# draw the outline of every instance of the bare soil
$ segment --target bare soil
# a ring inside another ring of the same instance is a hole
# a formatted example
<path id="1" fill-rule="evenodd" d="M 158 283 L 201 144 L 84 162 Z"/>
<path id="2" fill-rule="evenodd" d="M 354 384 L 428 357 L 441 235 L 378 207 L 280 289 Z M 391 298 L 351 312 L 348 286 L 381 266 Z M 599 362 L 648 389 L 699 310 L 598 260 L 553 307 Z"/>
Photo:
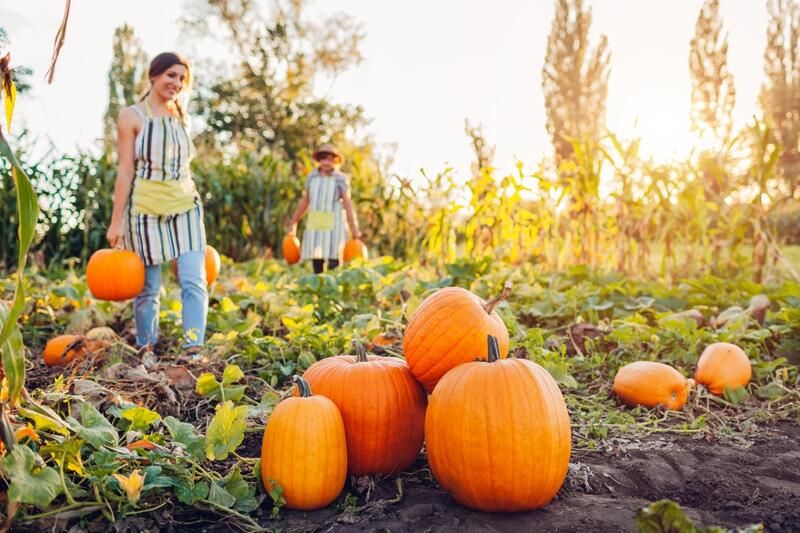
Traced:
<path id="1" fill-rule="evenodd" d="M 282 511 L 280 520 L 269 520 L 269 506 L 265 505 L 257 519 L 266 528 L 284 531 L 399 531 L 477 531 L 518 533 L 522 531 L 636 531 L 636 512 L 651 502 L 665 498 L 677 501 L 697 525 L 718 525 L 730 528 L 762 523 L 767 531 L 800 531 L 800 424 L 785 422 L 760 428 L 760 437 L 748 448 L 677 435 L 651 437 L 641 440 L 623 440 L 599 451 L 573 453 L 567 480 L 556 498 L 545 508 L 527 513 L 495 514 L 474 512 L 462 507 L 437 485 L 421 456 L 412 471 L 396 476 L 368 480 L 350 480 L 341 498 L 328 508 L 313 512 Z M 343 505 L 347 494 L 358 495 L 358 504 Z M 402 484 L 402 494 L 398 494 L 398 479 Z"/>

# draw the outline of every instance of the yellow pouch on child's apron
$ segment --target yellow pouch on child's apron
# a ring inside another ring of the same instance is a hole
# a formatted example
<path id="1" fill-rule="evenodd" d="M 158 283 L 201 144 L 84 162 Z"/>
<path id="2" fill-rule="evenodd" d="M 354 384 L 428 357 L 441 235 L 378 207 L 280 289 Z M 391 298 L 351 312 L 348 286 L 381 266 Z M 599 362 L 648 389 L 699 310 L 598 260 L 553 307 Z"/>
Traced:
<path id="1" fill-rule="evenodd" d="M 307 230 L 324 231 L 332 231 L 334 228 L 334 212 L 318 211 L 310 211 L 306 227 Z"/>

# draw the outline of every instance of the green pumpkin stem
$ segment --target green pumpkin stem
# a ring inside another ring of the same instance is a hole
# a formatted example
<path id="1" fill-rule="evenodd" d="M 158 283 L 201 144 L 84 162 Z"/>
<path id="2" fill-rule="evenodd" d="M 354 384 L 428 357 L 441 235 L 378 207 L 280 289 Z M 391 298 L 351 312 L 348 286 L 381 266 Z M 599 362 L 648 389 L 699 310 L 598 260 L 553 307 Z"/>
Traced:
<path id="1" fill-rule="evenodd" d="M 358 363 L 364 362 L 368 362 L 368 356 L 366 350 L 362 344 L 358 340 L 353 340 L 352 345 L 355 351 L 356 357 L 355 362 Z"/>
<path id="2" fill-rule="evenodd" d="M 298 375 L 295 375 L 291 378 L 298 388 L 301 397 L 308 397 L 312 396 L 311 388 L 308 382 L 302 377 Z"/>
<path id="3" fill-rule="evenodd" d="M 500 358 L 499 346 L 498 341 L 496 337 L 492 335 L 488 335 L 488 361 L 491 363 L 498 361 Z"/>
<path id="4" fill-rule="evenodd" d="M 504 284 L 503 292 L 499 295 L 485 303 L 483 307 L 487 314 L 491 314 L 499 303 L 506 299 L 510 293 L 512 289 L 512 285 L 509 279 Z"/>

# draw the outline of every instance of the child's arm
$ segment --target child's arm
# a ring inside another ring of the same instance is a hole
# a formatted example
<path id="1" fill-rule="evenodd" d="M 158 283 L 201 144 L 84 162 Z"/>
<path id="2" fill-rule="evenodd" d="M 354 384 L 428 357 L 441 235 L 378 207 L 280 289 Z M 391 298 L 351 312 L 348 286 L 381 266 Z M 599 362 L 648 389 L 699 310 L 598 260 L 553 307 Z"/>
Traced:
<path id="1" fill-rule="evenodd" d="M 295 235 L 297 230 L 297 225 L 302 218 L 306 213 L 309 206 L 309 199 L 308 190 L 306 189 L 292 217 L 289 227 L 289 232 L 291 235 Z"/>
<path id="2" fill-rule="evenodd" d="M 342 202 L 345 210 L 350 231 L 353 239 L 360 239 L 361 235 L 355 211 L 349 192 L 342 193 Z"/>

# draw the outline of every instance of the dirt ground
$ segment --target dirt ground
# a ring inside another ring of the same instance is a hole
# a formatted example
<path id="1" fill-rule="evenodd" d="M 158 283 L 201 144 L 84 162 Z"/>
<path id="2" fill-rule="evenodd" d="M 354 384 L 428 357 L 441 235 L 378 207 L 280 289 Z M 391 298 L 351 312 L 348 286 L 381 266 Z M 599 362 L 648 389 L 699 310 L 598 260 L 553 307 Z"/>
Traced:
<path id="1" fill-rule="evenodd" d="M 378 480 L 369 490 L 369 503 L 365 489 L 355 505 L 343 506 L 344 496 L 328 508 L 313 512 L 282 511 L 281 520 L 269 520 L 267 507 L 257 519 L 267 528 L 285 532 L 316 531 L 396 531 L 400 532 L 477 531 L 497 532 L 546 531 L 635 531 L 635 517 L 637 510 L 656 500 L 667 498 L 677 501 L 697 524 L 732 527 L 763 523 L 767 531 L 800 531 L 800 426 L 792 422 L 761 428 L 761 437 L 748 448 L 678 436 L 651 437 L 644 440 L 630 440 L 610 445 L 602 451 L 573 453 L 567 480 L 555 500 L 543 509 L 528 513 L 494 514 L 472 512 L 455 503 L 434 481 L 421 456 L 414 472 Z M 402 499 L 398 500 L 398 478 L 402 483 Z M 344 494 L 359 492 L 349 484 Z"/>

